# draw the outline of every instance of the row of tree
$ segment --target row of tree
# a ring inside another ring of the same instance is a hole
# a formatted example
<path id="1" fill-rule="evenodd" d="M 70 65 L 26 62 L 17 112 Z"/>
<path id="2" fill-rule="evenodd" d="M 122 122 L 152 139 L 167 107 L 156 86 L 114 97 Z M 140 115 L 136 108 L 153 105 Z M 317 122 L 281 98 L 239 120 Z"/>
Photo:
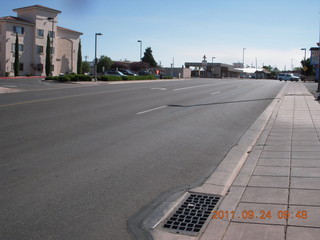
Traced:
<path id="1" fill-rule="evenodd" d="M 111 68 L 116 69 L 116 68 L 121 69 L 129 69 L 133 71 L 145 70 L 151 67 L 153 68 L 157 67 L 157 63 L 154 58 L 150 47 L 148 47 L 145 51 L 144 55 L 140 62 L 132 62 L 129 64 L 122 63 L 118 62 L 114 62 L 108 57 L 103 55 L 98 59 L 97 64 L 97 73 L 101 73 Z M 90 71 L 90 66 L 88 62 L 82 62 L 81 43 L 80 41 L 79 46 L 78 56 L 77 73 L 79 74 L 86 73 Z"/>

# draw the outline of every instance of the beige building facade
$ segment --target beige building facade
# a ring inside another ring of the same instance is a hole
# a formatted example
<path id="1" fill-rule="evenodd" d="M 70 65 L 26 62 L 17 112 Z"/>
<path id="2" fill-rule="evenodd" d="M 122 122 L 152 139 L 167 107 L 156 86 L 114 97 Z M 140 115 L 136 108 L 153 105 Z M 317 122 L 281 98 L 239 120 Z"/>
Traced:
<path id="1" fill-rule="evenodd" d="M 39 5 L 32 6 L 14 9 L 13 11 L 17 13 L 17 17 L 10 16 L 4 17 L 0 17 L 0 76 L 14 76 L 14 70 L 16 33 L 18 34 L 19 48 L 19 59 L 20 67 L 19 75 L 24 76 L 24 75 L 45 76 L 45 64 L 47 41 L 48 33 L 50 37 L 52 68 L 53 75 L 65 74 L 77 71 L 77 61 L 78 49 L 81 33 L 76 31 L 64 28 L 58 26 L 58 15 L 61 11 Z"/>

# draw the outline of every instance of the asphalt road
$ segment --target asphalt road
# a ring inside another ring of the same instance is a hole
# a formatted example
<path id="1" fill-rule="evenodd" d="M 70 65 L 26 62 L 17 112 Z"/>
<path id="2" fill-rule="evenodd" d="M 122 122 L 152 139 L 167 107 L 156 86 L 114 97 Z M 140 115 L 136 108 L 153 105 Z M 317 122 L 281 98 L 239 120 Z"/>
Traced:
<path id="1" fill-rule="evenodd" d="M 131 239 L 127 229 L 127 221 L 144 207 L 157 200 L 161 194 L 171 189 L 182 190 L 195 182 L 199 183 L 213 171 L 231 147 L 239 140 L 246 130 L 264 110 L 284 84 L 278 81 L 227 79 L 195 79 L 197 80 L 136 83 L 72 87 L 5 94 L 0 94 L 0 240 L 39 239 Z"/>

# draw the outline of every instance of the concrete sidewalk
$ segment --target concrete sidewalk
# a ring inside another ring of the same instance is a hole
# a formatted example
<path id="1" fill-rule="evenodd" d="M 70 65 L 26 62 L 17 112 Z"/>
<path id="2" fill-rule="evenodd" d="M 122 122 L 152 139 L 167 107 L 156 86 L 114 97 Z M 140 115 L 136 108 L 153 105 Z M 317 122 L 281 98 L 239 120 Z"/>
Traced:
<path id="1" fill-rule="evenodd" d="M 270 118 L 267 125 L 254 146 L 247 159 L 225 197 L 219 206 L 214 217 L 210 222 L 200 238 L 202 240 L 244 240 L 255 239 L 288 240 L 298 239 L 309 240 L 320 239 L 320 105 L 302 83 L 294 83 L 288 82 L 279 103 Z"/>

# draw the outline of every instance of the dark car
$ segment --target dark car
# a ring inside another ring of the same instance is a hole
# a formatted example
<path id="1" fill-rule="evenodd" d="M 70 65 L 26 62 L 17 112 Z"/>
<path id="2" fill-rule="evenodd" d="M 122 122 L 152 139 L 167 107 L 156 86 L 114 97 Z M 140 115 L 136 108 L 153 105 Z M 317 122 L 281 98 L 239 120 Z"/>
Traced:
<path id="1" fill-rule="evenodd" d="M 142 70 L 138 72 L 138 75 L 141 76 L 151 75 L 151 73 L 147 71 Z"/>
<path id="2" fill-rule="evenodd" d="M 122 70 L 118 70 L 125 75 L 130 76 L 134 76 L 138 75 L 134 73 L 129 70 L 124 69 Z"/>
<path id="3" fill-rule="evenodd" d="M 117 76 L 126 76 L 126 75 L 119 71 L 113 70 L 108 70 L 106 73 L 106 75 Z"/>

